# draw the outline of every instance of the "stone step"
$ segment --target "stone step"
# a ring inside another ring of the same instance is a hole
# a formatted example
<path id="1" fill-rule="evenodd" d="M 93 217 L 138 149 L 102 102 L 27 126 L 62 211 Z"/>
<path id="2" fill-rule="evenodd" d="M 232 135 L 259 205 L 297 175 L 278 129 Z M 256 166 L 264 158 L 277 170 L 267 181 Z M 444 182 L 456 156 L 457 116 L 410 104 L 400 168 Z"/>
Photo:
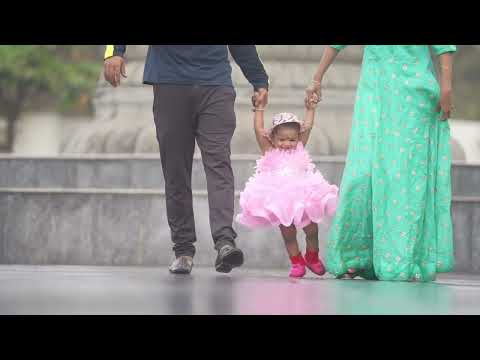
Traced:
<path id="1" fill-rule="evenodd" d="M 172 257 L 169 227 L 166 220 L 165 197 L 162 191 L 150 189 L 41 189 L 1 188 L 0 193 L 0 264 L 25 264 L 50 265 L 59 264 L 82 265 L 139 265 L 150 266 L 167 265 Z M 480 197 L 463 197 L 455 196 L 452 204 L 456 258 L 456 271 L 475 273 L 480 273 Z M 288 261 L 279 232 L 275 229 L 251 231 L 235 224 L 238 235 L 238 245 L 245 251 L 247 268 L 288 268 Z M 194 191 L 194 205 L 197 236 L 197 246 L 196 265 L 212 266 L 216 256 L 210 234 L 208 214 L 208 199 L 205 191 Z M 320 247 L 323 251 L 329 223 L 320 226 Z M 304 235 L 300 234 L 299 242 L 304 249 Z M 238 191 L 236 209 L 238 213 Z"/>
<path id="2" fill-rule="evenodd" d="M 104 188 L 163 189 L 164 184 L 159 155 L 100 155 L 83 155 L 52 157 L 26 157 L 6 155 L 0 156 L 0 187 L 47 188 L 63 187 L 68 188 Z M 480 164 L 471 164 L 460 161 L 455 161 L 452 168 L 452 184 L 453 194 L 457 196 L 480 196 Z M 235 188 L 240 191 L 253 172 L 259 155 L 232 155 L 232 164 L 235 176 Z M 344 164 L 344 156 L 323 156 L 313 158 L 318 168 L 329 182 L 340 185 Z M 206 184 L 205 174 L 200 156 L 195 156 L 192 173 L 192 190 L 206 190 Z"/>

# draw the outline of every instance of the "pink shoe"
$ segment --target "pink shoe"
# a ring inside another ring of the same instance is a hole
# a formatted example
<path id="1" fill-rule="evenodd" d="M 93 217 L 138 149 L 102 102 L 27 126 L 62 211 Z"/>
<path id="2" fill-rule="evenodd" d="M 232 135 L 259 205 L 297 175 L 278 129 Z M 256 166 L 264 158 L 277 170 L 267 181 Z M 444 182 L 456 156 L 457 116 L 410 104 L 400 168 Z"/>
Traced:
<path id="1" fill-rule="evenodd" d="M 291 269 L 289 275 L 291 277 L 300 278 L 304 276 L 306 272 L 306 269 L 304 264 L 297 263 L 293 263 L 292 265 L 291 263 Z"/>
<path id="2" fill-rule="evenodd" d="M 306 260 L 306 265 L 310 271 L 311 270 L 314 273 L 320 276 L 324 275 L 326 271 L 324 266 L 322 262 L 321 261 L 314 263 L 310 263 L 307 261 Z"/>

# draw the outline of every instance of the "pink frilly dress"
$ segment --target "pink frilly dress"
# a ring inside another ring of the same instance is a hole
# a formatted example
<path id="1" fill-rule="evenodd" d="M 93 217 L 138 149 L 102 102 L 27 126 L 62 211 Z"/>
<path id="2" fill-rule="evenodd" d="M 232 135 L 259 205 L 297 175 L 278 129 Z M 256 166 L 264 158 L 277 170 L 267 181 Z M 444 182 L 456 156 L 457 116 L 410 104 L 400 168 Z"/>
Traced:
<path id="1" fill-rule="evenodd" d="M 236 221 L 251 229 L 280 225 L 289 226 L 293 224 L 298 228 L 303 228 L 312 222 L 319 223 L 327 216 L 334 216 L 338 199 L 338 187 L 330 184 L 325 180 L 319 171 L 315 169 L 315 165 L 300 141 L 295 150 L 286 151 L 277 149 L 273 149 L 267 152 L 257 161 L 256 172 L 247 182 L 244 190 L 240 195 L 240 201 L 241 213 L 237 215 Z"/>

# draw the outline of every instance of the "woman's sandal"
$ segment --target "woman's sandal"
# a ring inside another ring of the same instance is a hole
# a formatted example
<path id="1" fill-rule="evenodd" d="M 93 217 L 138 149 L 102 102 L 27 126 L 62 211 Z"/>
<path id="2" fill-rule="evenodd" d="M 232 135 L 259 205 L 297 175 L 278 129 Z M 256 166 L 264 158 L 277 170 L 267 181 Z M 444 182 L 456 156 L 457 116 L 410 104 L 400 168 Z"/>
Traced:
<path id="1" fill-rule="evenodd" d="M 355 269 L 351 268 L 347 270 L 347 273 L 337 276 L 336 275 L 336 279 L 353 279 L 359 275 Z"/>
<path id="2" fill-rule="evenodd" d="M 349 268 L 347 271 L 347 277 L 351 278 L 349 279 L 353 279 L 358 276 L 359 276 L 359 274 L 356 269 L 353 268 Z"/>

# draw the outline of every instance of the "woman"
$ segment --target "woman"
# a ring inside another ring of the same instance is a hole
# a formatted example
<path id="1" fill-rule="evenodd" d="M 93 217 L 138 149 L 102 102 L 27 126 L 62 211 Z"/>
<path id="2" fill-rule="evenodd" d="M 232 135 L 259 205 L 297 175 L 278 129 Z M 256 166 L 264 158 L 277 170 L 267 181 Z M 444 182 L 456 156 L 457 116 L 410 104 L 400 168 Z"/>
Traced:
<path id="1" fill-rule="evenodd" d="M 327 270 L 338 277 L 346 275 L 350 277 L 360 276 L 366 279 L 431 281 L 435 279 L 436 273 L 452 271 L 454 263 L 451 215 L 450 211 L 451 193 L 450 168 L 451 160 L 449 119 L 452 108 L 452 54 L 457 48 L 453 45 L 431 45 L 440 62 L 440 85 L 436 79 L 428 45 L 370 45 L 365 47 L 361 77 L 359 83 L 354 111 L 350 142 L 340 190 L 340 203 L 328 237 L 326 261 Z M 322 80 L 326 71 L 344 45 L 331 45 L 325 49 L 312 84 L 307 90 L 307 99 L 320 100 Z"/>

